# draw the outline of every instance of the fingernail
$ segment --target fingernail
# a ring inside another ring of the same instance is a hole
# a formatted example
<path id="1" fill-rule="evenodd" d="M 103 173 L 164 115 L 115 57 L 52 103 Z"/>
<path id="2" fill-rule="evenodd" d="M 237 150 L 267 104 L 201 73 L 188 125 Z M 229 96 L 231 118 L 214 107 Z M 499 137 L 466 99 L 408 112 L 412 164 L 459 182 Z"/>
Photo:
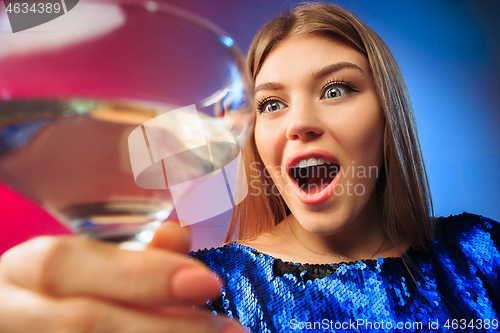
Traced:
<path id="1" fill-rule="evenodd" d="M 212 316 L 211 320 L 214 327 L 218 332 L 223 333 L 250 333 L 250 332 L 246 330 L 235 320 L 228 320 L 227 317 L 216 315 L 218 316 Z"/>
<path id="2" fill-rule="evenodd" d="M 221 285 L 214 273 L 204 268 L 193 266 L 185 266 L 178 269 L 174 274 L 171 280 L 171 289 L 172 295 L 175 299 L 196 304 L 202 304 L 208 300 L 217 297 L 221 289 Z"/>
<path id="3" fill-rule="evenodd" d="M 248 331 L 242 328 L 233 326 L 229 326 L 231 327 L 227 327 L 221 332 L 224 333 L 248 333 Z"/>
<path id="4" fill-rule="evenodd" d="M 162 226 L 167 227 L 180 227 L 180 222 L 177 220 L 169 220 L 171 221 L 167 221 L 162 224 Z"/>
<path id="5" fill-rule="evenodd" d="M 171 221 L 167 221 L 162 224 L 162 227 L 171 228 L 182 228 L 190 233 L 191 233 L 191 229 L 189 226 L 189 225 L 182 226 L 179 220 L 169 220 Z"/>
<path id="6" fill-rule="evenodd" d="M 231 324 L 226 327 L 225 327 L 221 333 L 249 333 L 248 331 L 244 329 L 233 324 Z"/>

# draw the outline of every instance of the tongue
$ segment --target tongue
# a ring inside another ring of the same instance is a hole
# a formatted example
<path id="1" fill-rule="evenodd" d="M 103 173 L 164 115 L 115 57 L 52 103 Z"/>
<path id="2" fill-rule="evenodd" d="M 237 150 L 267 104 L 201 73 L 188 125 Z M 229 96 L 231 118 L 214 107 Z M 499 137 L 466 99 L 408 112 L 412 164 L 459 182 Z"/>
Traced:
<path id="1" fill-rule="evenodd" d="M 336 175 L 336 169 L 330 167 L 326 167 L 323 165 L 317 166 L 309 167 L 310 171 L 309 176 L 307 180 L 306 192 L 313 194 L 323 191 L 328 185 L 332 182 Z"/>

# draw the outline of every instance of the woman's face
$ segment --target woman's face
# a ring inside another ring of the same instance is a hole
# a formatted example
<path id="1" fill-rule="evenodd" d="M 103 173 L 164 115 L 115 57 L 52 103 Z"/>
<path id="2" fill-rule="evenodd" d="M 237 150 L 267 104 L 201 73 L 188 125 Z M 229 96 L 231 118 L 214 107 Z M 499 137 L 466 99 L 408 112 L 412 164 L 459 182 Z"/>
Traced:
<path id="1" fill-rule="evenodd" d="M 378 214 L 375 186 L 382 167 L 384 119 L 371 73 L 366 58 L 356 50 L 334 39 L 312 35 L 287 38 L 267 56 L 255 81 L 257 110 L 255 137 L 257 149 L 276 186 L 294 216 L 307 231 L 317 234 L 335 234 L 355 220 L 367 221 Z"/>

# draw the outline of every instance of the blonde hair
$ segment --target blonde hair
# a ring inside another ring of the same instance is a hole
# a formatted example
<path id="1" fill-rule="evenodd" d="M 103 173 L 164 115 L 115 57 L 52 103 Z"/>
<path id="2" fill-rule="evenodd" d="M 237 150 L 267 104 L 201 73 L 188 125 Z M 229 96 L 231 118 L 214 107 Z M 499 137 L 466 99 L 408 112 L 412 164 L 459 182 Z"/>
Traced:
<path id="1" fill-rule="evenodd" d="M 306 3 L 295 8 L 291 13 L 274 18 L 265 24 L 255 36 L 248 53 L 247 64 L 254 82 L 268 54 L 289 36 L 314 34 L 337 39 L 360 52 L 367 58 L 375 83 L 377 93 L 385 116 L 383 168 L 376 187 L 380 212 L 383 220 L 385 232 L 394 245 L 408 243 L 414 247 L 426 247 L 427 241 L 432 238 L 433 230 L 432 204 L 428 182 L 417 134 L 414 116 L 408 92 L 399 67 L 388 48 L 378 35 L 347 10 L 332 4 L 322 3 Z M 243 149 L 243 157 L 248 186 L 248 195 L 234 210 L 226 241 L 253 238 L 282 221 L 287 216 L 287 207 L 280 195 L 262 195 L 263 190 L 273 188 L 274 183 L 265 170 L 252 135 L 248 143 Z"/>

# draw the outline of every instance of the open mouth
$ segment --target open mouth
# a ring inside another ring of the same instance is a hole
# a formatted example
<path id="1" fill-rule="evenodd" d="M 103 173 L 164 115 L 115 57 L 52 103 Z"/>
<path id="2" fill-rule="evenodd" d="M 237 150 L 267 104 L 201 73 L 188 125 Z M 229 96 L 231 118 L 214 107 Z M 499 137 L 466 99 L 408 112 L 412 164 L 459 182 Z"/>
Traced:
<path id="1" fill-rule="evenodd" d="M 289 173 L 290 177 L 295 181 L 300 189 L 306 193 L 313 194 L 323 191 L 333 181 L 340 171 L 340 167 L 338 164 L 326 162 L 323 164 L 310 165 L 315 163 L 308 163 L 309 165 L 299 165 L 299 166 L 290 168 Z"/>

